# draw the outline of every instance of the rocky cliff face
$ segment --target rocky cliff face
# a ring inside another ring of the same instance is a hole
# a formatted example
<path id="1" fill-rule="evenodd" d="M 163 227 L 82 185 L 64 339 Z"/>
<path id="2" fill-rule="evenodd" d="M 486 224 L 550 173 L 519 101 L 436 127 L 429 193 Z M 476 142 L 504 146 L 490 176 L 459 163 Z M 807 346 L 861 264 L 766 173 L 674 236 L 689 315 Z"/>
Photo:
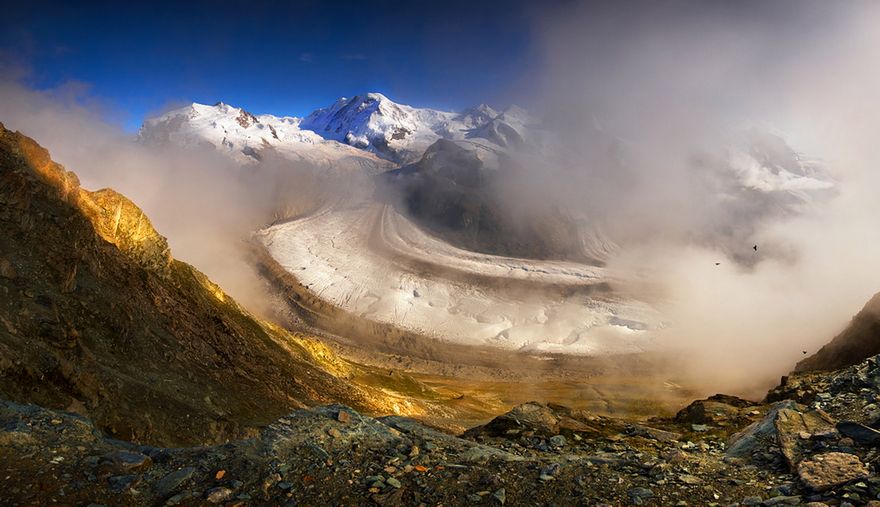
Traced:
<path id="1" fill-rule="evenodd" d="M 795 371 L 828 370 L 833 370 L 848 366 L 880 353 L 880 292 L 873 297 L 840 334 L 814 354 L 798 363 Z"/>
<path id="2" fill-rule="evenodd" d="M 341 400 L 367 410 L 378 407 L 364 390 L 343 381 L 314 356 L 307 342 L 253 318 L 195 268 L 172 258 L 166 241 L 137 206 L 109 188 L 93 192 L 82 189 L 76 176 L 51 160 L 47 151 L 29 138 L 0 126 L 0 397 L 73 411 L 90 417 L 98 427 L 114 437 L 169 445 L 220 441 L 244 435 L 296 407 Z"/>

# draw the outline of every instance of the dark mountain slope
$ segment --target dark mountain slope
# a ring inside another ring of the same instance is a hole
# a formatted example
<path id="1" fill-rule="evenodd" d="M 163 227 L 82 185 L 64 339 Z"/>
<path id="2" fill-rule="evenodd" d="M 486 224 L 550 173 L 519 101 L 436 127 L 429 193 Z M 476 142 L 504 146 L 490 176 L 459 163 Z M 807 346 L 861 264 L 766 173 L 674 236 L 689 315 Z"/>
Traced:
<path id="1" fill-rule="evenodd" d="M 869 357 L 880 354 L 880 292 L 873 297 L 840 334 L 814 354 L 798 363 L 794 371 L 829 370 L 834 370 L 855 364 Z"/>
<path id="2" fill-rule="evenodd" d="M 191 265 L 172 259 L 166 240 L 156 232 L 143 212 L 125 197 L 109 189 L 92 192 L 80 188 L 77 176 L 50 160 L 49 153 L 31 139 L 0 126 L 0 397 L 80 412 L 114 437 L 170 445 L 223 441 L 271 421 L 297 407 L 340 400 L 369 411 L 376 407 L 367 392 L 331 374 L 332 369 L 312 351 L 316 345 L 256 320 Z"/>

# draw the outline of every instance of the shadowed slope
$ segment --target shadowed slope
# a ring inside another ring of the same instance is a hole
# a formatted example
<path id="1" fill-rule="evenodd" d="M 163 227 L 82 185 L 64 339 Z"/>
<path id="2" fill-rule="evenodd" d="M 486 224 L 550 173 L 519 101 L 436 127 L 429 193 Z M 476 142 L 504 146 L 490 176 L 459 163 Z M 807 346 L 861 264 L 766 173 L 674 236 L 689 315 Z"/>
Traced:
<path id="1" fill-rule="evenodd" d="M 866 358 L 876 355 L 880 352 L 880 293 L 877 293 L 864 307 L 844 330 L 830 342 L 824 346 L 816 353 L 800 362 L 796 366 L 795 371 L 832 370 L 855 364 Z"/>

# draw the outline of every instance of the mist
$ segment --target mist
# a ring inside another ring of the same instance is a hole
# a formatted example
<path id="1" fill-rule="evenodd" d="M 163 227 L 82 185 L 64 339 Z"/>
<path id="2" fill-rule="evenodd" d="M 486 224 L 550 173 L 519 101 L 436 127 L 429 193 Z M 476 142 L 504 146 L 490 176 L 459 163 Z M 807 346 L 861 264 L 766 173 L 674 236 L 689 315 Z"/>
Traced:
<path id="1" fill-rule="evenodd" d="M 880 72 L 878 68 L 880 7 L 875 2 L 622 2 L 612 7 L 583 2 L 535 10 L 536 34 L 545 57 L 539 92 L 529 99 L 543 111 L 545 127 L 564 136 L 560 159 L 547 162 L 522 153 L 521 164 L 528 169 L 517 173 L 520 202 L 560 202 L 599 223 L 621 250 L 608 261 L 611 271 L 640 275 L 617 289 L 644 298 L 648 293 L 669 322 L 656 338 L 687 366 L 681 376 L 706 389 L 759 393 L 800 360 L 830 340 L 880 287 L 880 203 L 874 194 L 880 183 L 880 150 L 872 139 L 880 129 Z M 756 132 L 770 140 L 782 139 L 798 160 L 817 159 L 835 185 L 794 203 L 778 192 L 762 192 L 729 183 L 732 154 L 755 147 L 751 136 Z"/>
<path id="2" fill-rule="evenodd" d="M 159 150 L 136 141 L 135 137 L 107 119 L 114 116 L 112 109 L 88 93 L 88 88 L 74 84 L 51 90 L 34 91 L 15 79 L 0 81 L 0 119 L 7 128 L 21 131 L 48 149 L 53 159 L 78 175 L 84 188 L 92 190 L 109 187 L 122 193 L 143 209 L 159 233 L 167 238 L 174 257 L 194 265 L 250 310 L 264 317 L 271 313 L 272 307 L 267 282 L 259 275 L 251 254 L 250 238 L 253 232 L 269 223 L 305 212 L 319 203 L 330 190 L 337 197 L 357 187 L 356 178 L 349 178 L 344 182 L 331 181 L 310 165 L 265 153 L 260 163 L 242 167 L 213 150 L 179 150 L 166 146 Z"/>
<path id="3" fill-rule="evenodd" d="M 585 219 L 617 247 L 604 266 L 615 275 L 617 292 L 653 304 L 668 321 L 653 338 L 682 365 L 681 380 L 704 389 L 756 393 L 774 382 L 800 359 L 830 340 L 880 287 L 880 203 L 875 194 L 880 185 L 880 146 L 874 139 L 880 130 L 880 70 L 875 61 L 880 52 L 880 4 L 863 2 L 778 1 L 774 2 L 628 2 L 601 6 L 584 2 L 528 7 L 542 66 L 531 70 L 538 85 L 522 97 L 558 143 L 551 157 L 527 149 L 511 153 L 513 170 L 498 191 L 515 223 L 550 215 L 548 207 Z M 12 76 L 0 81 L 0 122 L 37 140 L 90 189 L 113 187 L 140 205 L 169 242 L 175 257 L 195 265 L 251 310 L 263 315 L 272 310 L 266 287 L 249 256 L 251 232 L 275 220 L 289 218 L 368 185 L 350 175 L 345 179 L 319 176 L 319 169 L 266 153 L 261 163 L 241 167 L 217 153 L 149 149 L 106 118 L 114 112 L 80 85 L 72 84 L 53 90 L 34 91 Z M 830 187 L 781 192 L 741 184 L 737 154 L 754 153 L 757 147 L 797 162 L 815 159 L 818 174 Z"/>

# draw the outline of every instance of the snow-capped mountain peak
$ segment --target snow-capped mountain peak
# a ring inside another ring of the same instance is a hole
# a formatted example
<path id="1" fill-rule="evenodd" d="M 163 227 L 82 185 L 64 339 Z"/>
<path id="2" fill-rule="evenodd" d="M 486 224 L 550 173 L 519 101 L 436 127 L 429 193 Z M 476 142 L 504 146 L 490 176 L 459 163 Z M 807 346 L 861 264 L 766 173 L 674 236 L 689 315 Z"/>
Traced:
<path id="1" fill-rule="evenodd" d="M 251 163 L 261 160 L 264 150 L 271 149 L 289 159 L 302 160 L 322 166 L 341 166 L 340 162 L 357 159 L 357 164 L 376 168 L 386 165 L 369 154 L 344 144 L 328 141 L 311 131 L 300 129 L 300 118 L 288 116 L 280 117 L 268 114 L 256 115 L 244 109 L 221 102 L 212 105 L 194 103 L 145 121 L 138 134 L 139 140 L 144 143 L 185 147 L 213 147 L 241 163 Z"/>
<path id="2" fill-rule="evenodd" d="M 419 108 L 397 103 L 380 93 L 375 92 L 340 99 L 330 106 L 315 111 L 302 120 L 301 128 L 311 130 L 325 138 L 334 140 L 371 151 L 389 160 L 405 163 L 419 158 L 426 148 L 439 139 L 457 140 L 466 138 L 470 132 L 485 125 L 498 115 L 496 111 L 484 104 L 456 113 L 427 108 Z"/>

